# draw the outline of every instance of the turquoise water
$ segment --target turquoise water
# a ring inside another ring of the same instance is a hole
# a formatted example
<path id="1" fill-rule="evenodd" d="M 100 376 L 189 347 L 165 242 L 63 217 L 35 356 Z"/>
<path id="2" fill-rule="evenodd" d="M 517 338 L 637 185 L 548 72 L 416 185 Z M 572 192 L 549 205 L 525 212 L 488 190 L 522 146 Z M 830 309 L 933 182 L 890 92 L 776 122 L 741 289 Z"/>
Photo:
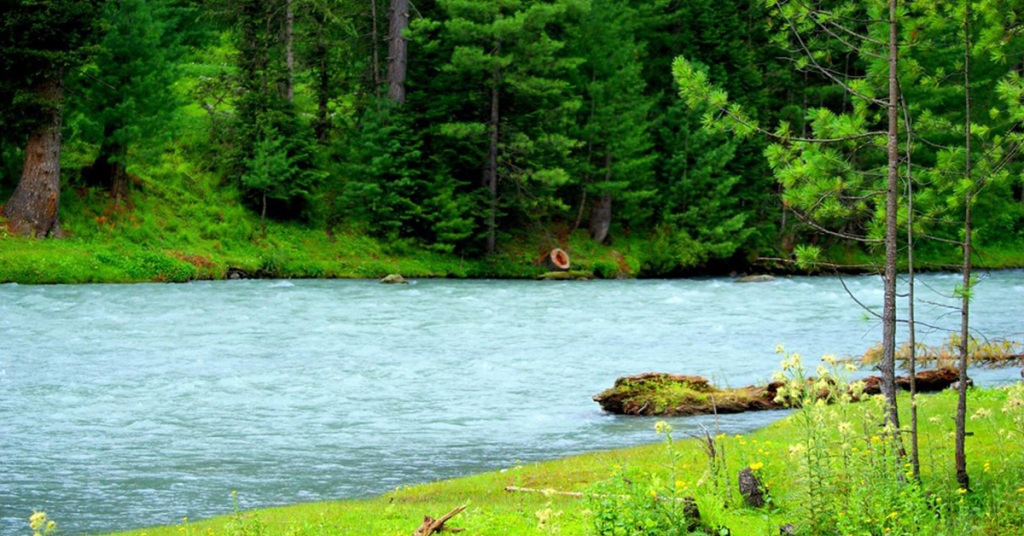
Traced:
<path id="1" fill-rule="evenodd" d="M 44 510 L 72 535 L 179 522 L 231 512 L 231 490 L 237 490 L 242 508 L 369 495 L 406 485 L 588 451 L 656 441 L 650 420 L 604 415 L 590 398 L 623 375 L 656 370 L 707 376 L 722 386 L 764 383 L 781 360 L 774 350 L 779 343 L 810 358 L 829 352 L 858 355 L 878 341 L 881 327 L 854 304 L 836 278 L 794 278 L 756 284 L 737 284 L 727 279 L 652 281 L 599 281 L 584 283 L 422 280 L 401 288 L 364 281 L 247 281 L 125 285 L 40 286 L 0 285 L 0 534 L 27 533 L 27 519 L 34 509 Z M 984 336 L 1024 339 L 1024 271 L 986 275 L 972 305 L 974 327 Z M 942 303 L 920 306 L 919 314 L 940 328 L 956 329 L 960 317 L 941 305 L 951 301 L 931 291 L 926 298 Z M 878 277 L 848 277 L 847 286 L 862 301 L 878 309 L 882 295 Z M 722 431 L 736 432 L 759 427 L 782 415 L 775 412 L 722 417 Z M 997 384 L 1020 379 L 1017 369 L 973 373 L 982 383 Z M 950 294 L 958 277 L 934 273 L 923 279 L 934 290 Z M 675 421 L 681 431 L 713 423 L 704 417 Z M 943 330 L 924 335 L 934 343 L 946 338 Z"/>

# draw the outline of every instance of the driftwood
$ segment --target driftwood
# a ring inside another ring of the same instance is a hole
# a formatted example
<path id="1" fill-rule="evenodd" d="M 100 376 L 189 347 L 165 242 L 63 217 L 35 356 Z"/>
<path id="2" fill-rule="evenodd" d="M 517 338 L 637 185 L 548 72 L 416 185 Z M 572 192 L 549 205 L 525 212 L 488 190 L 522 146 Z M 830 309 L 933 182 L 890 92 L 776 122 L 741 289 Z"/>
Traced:
<path id="1" fill-rule="evenodd" d="M 425 516 L 422 524 L 413 534 L 413 536 L 429 536 L 437 532 L 460 532 L 466 529 L 461 528 L 447 527 L 443 525 L 450 519 L 467 508 L 468 505 L 462 505 L 445 514 L 439 518 L 435 519 L 429 516 Z"/>

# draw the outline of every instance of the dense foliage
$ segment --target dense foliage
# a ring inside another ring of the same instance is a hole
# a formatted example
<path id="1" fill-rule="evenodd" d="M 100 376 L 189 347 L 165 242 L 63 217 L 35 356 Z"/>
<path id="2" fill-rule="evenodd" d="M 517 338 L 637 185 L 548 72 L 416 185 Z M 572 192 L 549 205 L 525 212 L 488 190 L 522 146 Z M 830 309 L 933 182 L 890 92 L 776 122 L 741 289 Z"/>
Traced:
<path id="1" fill-rule="evenodd" d="M 0 113 L 0 201 L 8 201 L 20 179 L 41 77 L 63 76 L 62 121 L 61 189 L 76 192 L 91 213 L 124 216 L 142 210 L 142 198 L 159 193 L 161 204 L 188 211 L 177 191 L 209 187 L 203 198 L 244 206 L 257 218 L 337 233 L 367 234 L 391 244 L 478 259 L 524 249 L 524 240 L 565 247 L 569 236 L 586 232 L 596 243 L 637 245 L 631 255 L 645 275 L 673 275 L 695 270 L 747 268 L 756 257 L 789 257 L 800 244 L 812 243 L 834 251 L 869 253 L 884 224 L 875 198 L 885 145 L 852 135 L 878 129 L 885 117 L 873 103 L 885 76 L 880 55 L 884 29 L 873 3 L 854 1 L 823 5 L 846 18 L 845 34 L 827 32 L 832 22 L 790 10 L 786 2 L 645 0 L 430 0 L 418 3 L 353 0 L 118 0 L 40 3 L 18 0 L 3 7 Z M 913 159 L 920 232 L 941 239 L 920 246 L 939 260 L 956 251 L 962 158 L 963 66 L 955 7 L 911 1 L 901 14 L 901 89 L 918 139 L 904 149 Z M 974 202 L 978 251 L 1018 249 L 1024 241 L 1024 181 L 1017 155 L 1022 40 L 1016 22 L 1024 4 L 984 1 L 975 7 L 973 75 L 977 144 L 988 152 L 977 164 L 983 177 Z M 680 56 L 774 137 L 740 137 L 716 127 L 729 122 L 707 104 L 681 98 L 671 63 Z M 245 226 L 250 242 L 267 238 L 266 223 Z M 95 232 L 72 214 L 69 231 L 82 237 Z M 800 141 L 812 137 L 851 137 L 836 145 Z M 406 46 L 397 47 L 388 27 L 405 16 L 408 23 L 394 32 Z M 839 81 L 853 86 L 864 98 L 851 97 Z M 806 31 L 807 41 L 794 40 L 792 28 Z M 868 237 L 867 247 L 844 238 Z"/>

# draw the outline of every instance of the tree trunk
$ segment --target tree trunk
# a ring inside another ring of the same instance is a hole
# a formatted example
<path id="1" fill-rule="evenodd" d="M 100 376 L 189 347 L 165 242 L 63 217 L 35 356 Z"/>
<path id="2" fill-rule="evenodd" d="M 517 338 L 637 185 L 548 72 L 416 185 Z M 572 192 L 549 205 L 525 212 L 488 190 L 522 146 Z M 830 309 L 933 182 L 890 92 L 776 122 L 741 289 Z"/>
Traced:
<path id="1" fill-rule="evenodd" d="M 890 19 L 889 24 L 889 49 L 888 53 L 889 71 L 888 130 L 888 172 L 886 206 L 885 264 L 884 275 L 883 338 L 883 354 L 879 366 L 881 377 L 881 389 L 886 401 L 888 412 L 887 422 L 893 427 L 896 441 L 901 445 L 899 430 L 899 416 L 897 408 L 895 376 L 895 340 L 897 319 L 896 314 L 896 298 L 898 239 L 897 235 L 898 171 L 899 160 L 898 139 L 898 70 L 898 59 L 896 13 L 896 0 L 889 0 Z M 902 455 L 902 445 L 899 449 Z"/>
<path id="2" fill-rule="evenodd" d="M 908 266 L 907 317 L 908 325 L 910 412 L 910 461 L 912 469 L 912 476 L 915 481 L 920 482 L 919 429 L 917 398 L 916 328 L 915 305 L 916 294 L 915 247 L 915 238 L 914 234 L 915 226 L 913 168 L 912 164 L 913 132 L 909 111 L 905 100 L 901 93 L 906 127 L 907 211 L 907 248 Z"/>
<path id="3" fill-rule="evenodd" d="M 407 72 L 407 42 L 404 35 L 404 31 L 409 25 L 409 0 L 391 0 L 391 9 L 389 27 L 389 49 L 387 79 L 389 87 L 388 97 L 396 103 L 404 104 L 406 100 L 405 83 Z"/>
<path id="4" fill-rule="evenodd" d="M 377 4 L 376 0 L 371 0 L 371 14 L 372 22 L 371 29 L 372 51 L 372 78 L 376 97 L 379 102 L 380 99 L 380 70 L 378 46 Z"/>
<path id="5" fill-rule="evenodd" d="M 59 73 L 52 78 L 45 80 L 35 87 L 35 91 L 47 108 L 47 118 L 30 133 L 26 149 L 22 175 L 14 193 L 4 207 L 1 215 L 8 219 L 10 231 L 16 234 L 41 238 L 50 236 L 59 237 L 61 233 L 59 223 L 61 131 L 63 78 Z"/>
<path id="6" fill-rule="evenodd" d="M 589 228 L 592 239 L 598 243 L 603 244 L 608 237 L 612 218 L 612 198 L 610 194 L 604 193 L 597 201 L 591 213 L 591 218 Z M 611 181 L 611 169 L 612 161 L 610 153 L 605 153 L 605 163 L 604 161 L 605 181 Z"/>
<path id="7" fill-rule="evenodd" d="M 500 67 L 494 66 L 492 76 L 490 122 L 490 144 L 485 174 L 485 179 L 488 190 L 489 200 L 489 207 L 487 219 L 487 226 L 488 230 L 486 242 L 486 250 L 488 255 L 492 255 L 495 251 L 496 243 L 496 235 L 498 168 L 497 158 L 498 154 L 500 110 Z M 496 47 L 495 56 L 500 50 L 500 42 Z"/>
<path id="8" fill-rule="evenodd" d="M 103 141 L 96 159 L 92 165 L 87 183 L 93 185 L 107 188 L 116 201 L 117 206 L 127 196 L 128 188 L 128 176 L 123 162 L 127 151 L 120 143 L 112 141 L 116 133 L 116 126 L 108 123 L 104 126 Z"/>
<path id="9" fill-rule="evenodd" d="M 593 240 L 598 243 L 604 243 L 608 237 L 612 216 L 612 196 L 609 194 L 602 194 L 595 203 L 592 209 L 589 228 L 590 234 Z"/>
<path id="10" fill-rule="evenodd" d="M 320 144 L 325 144 L 327 140 L 327 134 L 329 127 L 329 119 L 330 79 L 328 69 L 328 62 L 327 45 L 324 37 L 325 23 L 323 14 L 317 14 L 317 43 L 314 52 L 318 69 L 318 82 L 316 87 L 317 99 L 317 112 L 314 129 L 317 140 Z"/>
<path id="11" fill-rule="evenodd" d="M 294 19 L 293 0 L 285 0 L 285 30 L 286 66 L 287 73 L 285 92 L 285 98 L 290 102 L 294 102 L 294 41 L 293 37 Z"/>
<path id="12" fill-rule="evenodd" d="M 961 489 L 968 490 L 970 481 L 966 466 L 965 442 L 966 434 L 966 401 L 969 329 L 969 306 L 971 290 L 971 235 L 972 231 L 971 206 L 973 192 L 971 150 L 971 105 L 970 82 L 970 54 L 971 50 L 970 29 L 970 1 L 965 1 L 965 63 L 964 68 L 965 90 L 965 179 L 972 184 L 965 195 L 964 236 L 963 243 L 962 288 L 960 346 L 958 400 L 956 417 L 955 446 L 955 466 L 957 482 Z"/>

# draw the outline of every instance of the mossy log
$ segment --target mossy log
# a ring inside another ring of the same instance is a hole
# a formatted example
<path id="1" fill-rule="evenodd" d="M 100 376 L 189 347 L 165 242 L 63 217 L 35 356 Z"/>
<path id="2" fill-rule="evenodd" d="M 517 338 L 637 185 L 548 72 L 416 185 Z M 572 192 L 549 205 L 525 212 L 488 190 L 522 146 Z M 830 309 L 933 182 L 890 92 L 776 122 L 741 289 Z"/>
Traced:
<path id="1" fill-rule="evenodd" d="M 595 396 L 594 400 L 600 404 L 604 410 L 614 414 L 636 415 L 681 416 L 718 413 L 722 414 L 775 409 L 783 409 L 783 404 L 775 401 L 778 383 L 762 387 L 753 386 L 735 389 L 720 389 L 713 387 L 704 377 L 651 372 L 617 379 L 613 387 Z"/>
<path id="2" fill-rule="evenodd" d="M 637 375 L 618 378 L 613 387 L 593 397 L 605 411 L 616 414 L 647 416 L 684 416 L 708 414 L 728 414 L 757 411 L 784 409 L 788 406 L 781 401 L 776 401 L 778 389 L 785 384 L 776 382 L 761 386 L 721 389 L 712 386 L 707 379 L 700 376 L 680 375 L 665 373 L 649 372 Z M 949 388 L 959 377 L 955 368 L 919 372 L 916 376 L 918 392 L 931 392 Z M 869 395 L 879 393 L 880 378 L 873 376 L 863 380 L 865 385 L 863 393 Z M 897 377 L 897 385 L 904 389 L 909 389 L 909 378 Z M 817 395 L 824 399 L 828 398 L 828 390 Z M 815 380 L 811 378 L 807 382 L 812 385 Z"/>
<path id="3" fill-rule="evenodd" d="M 570 271 L 557 271 L 547 272 L 537 277 L 540 280 L 561 280 L 584 281 L 594 279 L 594 273 L 587 271 L 574 270 Z"/>

